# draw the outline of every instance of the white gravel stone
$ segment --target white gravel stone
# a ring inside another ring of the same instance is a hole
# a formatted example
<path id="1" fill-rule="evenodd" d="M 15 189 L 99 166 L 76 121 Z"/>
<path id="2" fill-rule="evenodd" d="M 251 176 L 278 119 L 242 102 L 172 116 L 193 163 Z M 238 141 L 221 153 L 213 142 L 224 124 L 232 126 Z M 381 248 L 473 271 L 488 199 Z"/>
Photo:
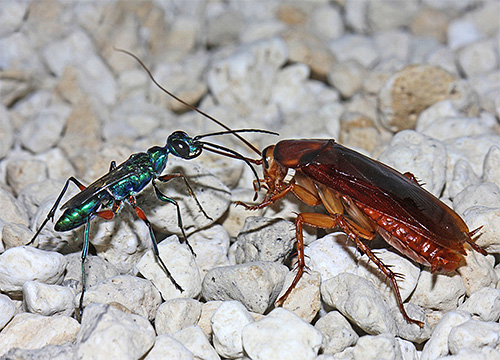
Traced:
<path id="1" fill-rule="evenodd" d="M 65 125 L 67 117 L 71 114 L 71 109 L 68 105 L 60 104 L 54 104 L 40 112 L 33 120 L 26 123 L 20 131 L 20 138 L 23 146 L 31 151 L 35 153 L 40 153 L 49 149 L 57 143 Z"/>
<path id="2" fill-rule="evenodd" d="M 370 24 L 370 28 L 374 30 L 386 30 L 399 27 L 410 22 L 411 20 L 416 14 L 419 8 L 418 0 L 414 0 L 399 2 L 370 0 L 367 11 L 368 23 Z"/>
<path id="3" fill-rule="evenodd" d="M 213 333 L 211 325 L 211 318 L 213 314 L 224 301 L 208 301 L 202 304 L 201 314 L 197 324 L 202 330 L 205 334 L 208 339 L 212 338 L 212 333 Z"/>
<path id="4" fill-rule="evenodd" d="M 324 354 L 334 354 L 339 353 L 349 347 L 354 346 L 359 338 L 358 334 L 353 329 L 349 322 L 337 311 L 331 311 L 319 319 L 315 324 L 315 328 L 321 332 L 323 336 L 322 350 Z"/>
<path id="5" fill-rule="evenodd" d="M 255 322 L 252 316 L 248 311 L 239 301 L 224 301 L 211 317 L 211 322 L 213 333 L 213 341 L 214 347 L 221 357 L 234 359 L 243 356 L 242 337 L 242 329 L 250 323 Z"/>
<path id="6" fill-rule="evenodd" d="M 202 303 L 194 299 L 179 298 L 175 299 L 169 300 L 160 305 L 157 311 L 155 319 L 155 327 L 158 335 L 166 334 L 167 335 L 171 335 L 176 332 L 193 325 L 197 325 L 199 319 L 200 319 L 202 308 Z"/>
<path id="7" fill-rule="evenodd" d="M 3 37 L 8 34 L 15 31 L 19 30 L 23 22 L 23 19 L 30 4 L 22 2 L 8 2 L 2 6 L 2 12 L 0 16 L 0 21 L 2 24 L 2 28 L 0 32 L 0 37 Z"/>
<path id="8" fill-rule="evenodd" d="M 293 312 L 307 322 L 311 322 L 316 316 L 321 307 L 320 290 L 320 274 L 317 272 L 308 271 L 306 268 L 299 281 L 292 291 L 284 301 L 282 307 Z M 285 293 L 291 284 L 296 275 L 294 270 L 286 276 L 282 290 L 278 297 L 279 300 Z"/>
<path id="9" fill-rule="evenodd" d="M 256 360 L 273 359 L 285 359 L 290 360 L 299 359 L 303 360 L 314 359 L 318 353 L 322 343 L 322 336 L 320 332 L 311 325 L 307 323 L 292 313 L 282 308 L 276 308 L 264 318 L 248 325 L 243 330 L 242 337 L 243 347 L 245 351 L 251 358 Z"/>
<path id="10" fill-rule="evenodd" d="M 177 332 L 172 335 L 173 338 L 183 344 L 193 355 L 195 359 L 212 360 L 220 360 L 219 356 L 215 350 L 211 345 L 203 332 L 199 326 L 193 325 Z"/>
<path id="11" fill-rule="evenodd" d="M 367 280 L 355 275 L 347 273 L 343 273 L 323 282 L 321 286 L 321 293 L 323 301 L 327 304 L 335 308 L 357 325 L 369 334 L 396 333 L 396 324 L 393 317 L 390 313 L 388 305 L 378 290 Z"/>
<path id="12" fill-rule="evenodd" d="M 235 252 L 235 259 L 238 264 L 257 261 L 277 261 L 283 263 L 286 258 L 293 248 L 295 243 L 295 225 L 288 221 L 280 219 L 265 218 L 259 217 L 247 217 L 244 225 L 238 234 Z"/>
<path id="13" fill-rule="evenodd" d="M 98 256 L 88 255 L 85 261 L 85 280 L 87 289 L 105 280 L 113 277 L 119 275 L 119 273 L 115 266 L 107 261 Z M 82 288 L 81 252 L 76 253 L 72 253 L 65 255 L 67 261 L 66 272 L 64 278 L 63 285 L 72 287 L 77 292 L 81 292 Z"/>
<path id="14" fill-rule="evenodd" d="M 398 274 L 404 274 L 404 278 L 398 278 L 397 281 L 402 300 L 406 301 L 412 293 L 417 285 L 420 274 L 420 268 L 410 261 L 395 252 L 385 249 L 376 249 L 376 255 L 382 262 L 390 267 L 391 271 Z M 368 279 L 374 284 L 384 297 L 387 302 L 393 305 L 397 305 L 396 297 L 388 279 L 370 259 L 364 254 L 359 263 L 357 275 Z"/>
<path id="15" fill-rule="evenodd" d="M 490 182 L 495 183 L 500 188 L 500 147 L 496 146 L 492 146 L 487 153 L 484 159 L 483 171 L 482 176 L 482 180 L 485 182 Z"/>
<path id="16" fill-rule="evenodd" d="M 261 41 L 243 47 L 228 57 L 215 63 L 210 69 L 207 75 L 207 80 L 211 91 L 214 95 L 221 103 L 234 107 L 238 113 L 245 114 L 250 113 L 250 106 L 253 107 L 266 103 L 272 95 L 275 88 L 273 85 L 276 81 L 276 72 L 286 61 L 288 54 L 288 50 L 284 41 L 278 38 Z"/>
<path id="17" fill-rule="evenodd" d="M 453 207 L 456 212 L 460 214 L 469 208 L 477 206 L 483 206 L 493 208 L 497 207 L 500 202 L 500 189 L 495 183 L 482 183 L 470 185 L 461 192 L 457 194 L 453 200 Z"/>
<path id="18" fill-rule="evenodd" d="M 14 142 L 14 137 L 12 121 L 9 114 L 7 110 L 4 106 L 0 104 L 0 159 L 2 159 L 8 152 L 12 146 Z"/>
<path id="19" fill-rule="evenodd" d="M 118 275 L 96 284 L 87 290 L 84 297 L 83 306 L 85 307 L 91 303 L 112 304 L 118 303 L 134 314 L 139 315 L 150 320 L 154 319 L 158 308 L 161 302 L 161 296 L 159 292 L 149 280 L 139 278 L 135 276 L 127 275 Z"/>
<path id="20" fill-rule="evenodd" d="M 457 268 L 457 272 L 461 275 L 462 280 L 466 289 L 466 295 L 469 296 L 473 293 L 485 287 L 494 286 L 498 280 L 498 276 L 494 268 L 495 262 L 493 256 L 484 256 L 470 249 L 465 257 L 465 264 Z"/>
<path id="21" fill-rule="evenodd" d="M 9 297 L 3 294 L 0 294 L 0 330 L 4 328 L 4 327 L 13 317 L 16 311 L 16 307 L 12 301 Z"/>
<path id="22" fill-rule="evenodd" d="M 374 336 L 368 335 L 359 338 L 353 350 L 354 359 L 365 359 L 369 360 L 384 359 L 394 359 L 392 360 L 402 359 L 402 353 L 397 339 L 392 334 L 382 334 Z"/>
<path id="23" fill-rule="evenodd" d="M 26 349 L 38 349 L 48 345 L 60 345 L 75 340 L 80 329 L 80 324 L 74 319 L 67 316 L 62 316 L 48 317 L 37 314 L 22 313 L 15 316 L 9 324 L 4 328 L 0 334 L 0 356 L 4 355 L 8 350 L 16 347 Z"/>
<path id="24" fill-rule="evenodd" d="M 208 272 L 203 280 L 202 289 L 202 294 L 205 300 L 237 300 L 244 304 L 247 309 L 259 313 L 263 313 L 273 304 L 282 288 L 285 277 L 289 270 L 283 265 L 271 262 L 254 262 L 238 265 L 215 268 Z"/>
<path id="25" fill-rule="evenodd" d="M 179 242 L 178 237 L 174 235 L 157 244 L 160 255 L 175 281 L 183 288 L 182 293 L 178 290 L 166 274 L 159 263 L 156 259 L 152 250 L 146 252 L 136 265 L 136 268 L 145 278 L 150 280 L 158 289 L 165 300 L 181 297 L 188 298 L 194 298 L 201 292 L 201 277 L 193 255 L 187 246 Z"/>
<path id="26" fill-rule="evenodd" d="M 31 239 L 34 234 L 29 228 L 25 226 L 20 224 L 16 224 L 8 223 L 2 228 L 0 238 L 4 245 L 6 250 L 13 247 L 21 246 L 27 243 L 29 241 L 26 239 Z"/>
<path id="27" fill-rule="evenodd" d="M 195 360 L 194 355 L 181 343 L 173 338 L 169 336 L 165 335 L 158 335 L 156 339 L 154 346 L 144 359 L 145 360 L 161 360 L 165 359 L 174 360 Z"/>
<path id="28" fill-rule="evenodd" d="M 469 20 L 463 19 L 456 19 L 449 24 L 448 31 L 448 43 L 450 48 L 454 50 L 458 49 L 463 46 L 469 44 L 474 43 L 481 38 L 482 35 L 473 22 Z"/>
<path id="29" fill-rule="evenodd" d="M 458 309 L 466 312 L 484 321 L 495 322 L 500 318 L 500 289 L 485 287 L 471 294 L 469 298 L 462 304 L 458 308 Z"/>
<path id="30" fill-rule="evenodd" d="M 70 316 L 74 313 L 74 305 L 75 291 L 68 287 L 57 285 L 50 285 L 41 283 L 37 281 L 26 281 L 23 286 L 23 305 L 29 312 L 47 316 L 55 314 Z"/>
<path id="31" fill-rule="evenodd" d="M 0 255 L 0 290 L 6 293 L 20 295 L 24 283 L 31 280 L 35 280 L 47 284 L 59 284 L 62 282 L 66 265 L 66 260 L 62 254 L 40 250 L 32 247 L 16 247 L 8 250 Z"/>
<path id="32" fill-rule="evenodd" d="M 195 163 L 171 157 L 167 166 L 168 174 L 182 173 L 187 179 L 203 209 L 212 220 L 206 218 L 197 205 L 195 201 L 189 194 L 183 179 L 174 179 L 165 184 L 158 183 L 158 187 L 162 193 L 178 202 L 181 210 L 182 221 L 187 235 L 197 230 L 211 225 L 225 213 L 230 204 L 230 191 L 223 183 L 209 172 Z M 154 192 L 145 190 L 138 198 L 143 209 L 154 228 L 162 232 L 180 234 L 177 213 L 175 208 L 172 204 L 159 201 Z"/>
<path id="33" fill-rule="evenodd" d="M 344 233 L 331 233 L 317 240 L 306 246 L 304 251 L 306 259 L 306 264 L 312 271 L 316 271 L 320 273 L 322 282 L 341 273 L 346 272 L 355 274 L 357 270 L 357 259 L 360 256 L 353 242 L 348 240 Z"/>
<path id="34" fill-rule="evenodd" d="M 499 216 L 500 218 L 500 208 L 493 208 L 482 206 L 474 206 L 464 211 L 463 218 L 470 227 L 470 229 L 475 229 L 481 226 L 483 226 L 477 239 L 476 243 L 484 249 L 489 252 L 495 253 L 500 251 L 500 243 L 499 239 L 500 229 Z"/>
<path id="35" fill-rule="evenodd" d="M 335 64 L 328 74 L 328 79 L 331 84 L 337 89 L 338 89 L 344 98 L 350 98 L 357 92 L 361 89 L 363 79 L 365 75 L 365 71 L 364 67 L 360 65 L 357 61 L 351 60 L 341 63 Z"/>
<path id="36" fill-rule="evenodd" d="M 17 195 L 25 186 L 30 184 L 43 181 L 47 179 L 47 167 L 44 162 L 34 159 L 24 158 L 19 159 L 12 159 L 8 161 L 6 169 L 7 181 Z"/>
<path id="37" fill-rule="evenodd" d="M 389 147 L 379 156 L 378 160 L 398 170 L 403 173 L 410 172 L 422 183 L 424 188 L 438 197 L 444 187 L 446 176 L 446 147 L 440 142 L 411 130 L 398 132 L 393 138 Z"/>
<path id="38" fill-rule="evenodd" d="M 424 308 L 445 311 L 450 311 L 455 309 L 463 302 L 466 290 L 461 278 L 457 273 L 442 274 L 438 273 L 432 274 L 428 271 L 422 271 L 417 286 L 410 299 L 411 302 Z"/>
<path id="39" fill-rule="evenodd" d="M 341 38 L 331 41 L 329 47 L 331 51 L 337 59 L 338 61 L 343 62 L 350 60 L 356 61 L 365 68 L 371 68 L 379 59 L 378 52 L 374 41 L 370 38 L 361 35 L 349 34 Z"/>
<path id="40" fill-rule="evenodd" d="M 471 350 L 480 350 L 484 347 L 490 347 L 497 350 L 500 342 L 500 325 L 496 322 L 484 322 L 476 320 L 469 320 L 452 328 L 448 338 L 448 343 L 450 354 L 458 354 L 462 349 Z"/>
<path id="41" fill-rule="evenodd" d="M 155 339 L 155 332 L 148 320 L 140 316 L 126 313 L 110 305 L 98 304 L 91 304 L 85 308 L 82 319 L 81 327 L 76 340 L 76 355 L 78 358 L 101 359 L 119 358 L 122 359 L 137 359 L 142 357 L 150 350 L 154 343 Z"/>
<path id="42" fill-rule="evenodd" d="M 449 346 L 448 341 L 451 330 L 456 326 L 466 322 L 470 319 L 470 316 L 460 312 L 453 311 L 446 314 L 435 327 L 433 331 L 433 335 L 429 341 L 425 344 L 421 354 L 420 360 L 427 360 L 436 359 L 449 353 Z"/>
<path id="43" fill-rule="evenodd" d="M 14 197 L 11 193 L 0 187 L 0 202 L 2 205 L 2 212 L 0 216 L 0 220 L 1 219 L 6 222 L 18 223 L 27 226 L 29 225 L 28 216 L 27 218 L 26 211 L 23 205 L 16 199 Z"/>
<path id="44" fill-rule="evenodd" d="M 216 224 L 208 228 L 199 231 L 189 236 L 188 240 L 196 255 L 196 262 L 199 268 L 202 277 L 211 269 L 215 267 L 226 266 L 230 264 L 227 255 L 229 250 L 230 238 L 226 230 L 220 225 Z"/>
<path id="45" fill-rule="evenodd" d="M 460 67 L 467 77 L 470 77 L 484 74 L 492 71 L 498 69 L 499 58 L 498 53 L 498 48 L 493 41 L 481 41 L 466 46 L 460 49 L 458 59 Z"/>

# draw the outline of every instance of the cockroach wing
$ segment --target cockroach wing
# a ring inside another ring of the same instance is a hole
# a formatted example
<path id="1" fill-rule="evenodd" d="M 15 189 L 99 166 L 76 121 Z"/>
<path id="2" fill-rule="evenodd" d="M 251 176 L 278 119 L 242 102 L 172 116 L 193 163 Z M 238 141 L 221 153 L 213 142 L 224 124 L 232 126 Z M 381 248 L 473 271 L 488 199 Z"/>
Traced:
<path id="1" fill-rule="evenodd" d="M 375 210 L 394 219 L 442 246 L 463 253 L 463 244 L 469 238 L 467 225 L 454 211 L 430 193 L 396 170 L 384 164 L 338 144 L 333 140 L 284 140 L 277 144 L 274 151 L 275 160 L 281 163 L 296 166 L 289 166 L 300 170 L 315 181 L 323 184 L 339 193 L 351 197 L 356 203 Z"/>

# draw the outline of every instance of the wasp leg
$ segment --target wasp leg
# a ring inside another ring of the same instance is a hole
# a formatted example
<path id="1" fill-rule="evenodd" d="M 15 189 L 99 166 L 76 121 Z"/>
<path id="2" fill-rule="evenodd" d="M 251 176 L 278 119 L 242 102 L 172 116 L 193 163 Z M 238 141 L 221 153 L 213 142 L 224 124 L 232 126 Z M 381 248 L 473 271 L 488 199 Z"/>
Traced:
<path id="1" fill-rule="evenodd" d="M 83 191 L 86 187 L 79 181 L 75 178 L 73 177 L 69 177 L 71 178 L 68 178 L 62 190 L 51 209 L 31 240 L 27 244 L 27 245 L 31 245 L 35 240 L 45 226 L 49 220 L 54 220 L 54 215 L 57 209 L 62 198 L 67 190 L 70 181 L 76 184 L 81 191 Z"/>
<path id="2" fill-rule="evenodd" d="M 157 198 L 162 201 L 169 202 L 176 206 L 178 222 L 178 225 L 181 231 L 182 236 L 184 241 L 187 245 L 193 255 L 196 256 L 194 251 L 188 241 L 184 230 L 181 213 L 179 204 L 173 199 L 168 197 L 159 190 L 154 179 L 152 182 Z M 183 177 L 183 174 L 174 174 L 170 175 L 166 175 L 167 180 L 161 180 L 158 178 L 161 181 L 167 181 L 175 177 Z M 194 196 L 194 193 L 192 193 L 192 190 L 188 184 L 188 188 L 190 192 Z M 202 207 L 198 202 L 198 200 L 194 197 L 200 208 Z M 206 215 L 202 208 L 203 212 L 207 218 L 212 219 Z M 187 180 L 186 183 L 187 185 Z"/>
<path id="3" fill-rule="evenodd" d="M 206 213 L 201 205 L 198 200 L 194 192 L 186 178 L 183 174 L 179 173 L 175 174 L 170 174 L 158 177 L 157 179 L 162 182 L 167 182 L 174 178 L 182 178 L 188 190 L 189 194 L 195 201 L 198 207 L 205 217 L 210 220 L 213 221 L 213 219 Z"/>
<path id="4" fill-rule="evenodd" d="M 177 289 L 182 292 L 183 288 L 178 284 L 159 255 L 159 251 L 157 246 L 157 242 L 150 222 L 147 218 L 144 212 L 141 208 L 137 206 L 135 197 L 131 195 L 128 197 L 128 201 L 134 209 L 137 215 L 148 227 L 153 245 L 154 254 L 156 259 L 158 260 L 160 264 L 167 276 L 172 282 Z"/>

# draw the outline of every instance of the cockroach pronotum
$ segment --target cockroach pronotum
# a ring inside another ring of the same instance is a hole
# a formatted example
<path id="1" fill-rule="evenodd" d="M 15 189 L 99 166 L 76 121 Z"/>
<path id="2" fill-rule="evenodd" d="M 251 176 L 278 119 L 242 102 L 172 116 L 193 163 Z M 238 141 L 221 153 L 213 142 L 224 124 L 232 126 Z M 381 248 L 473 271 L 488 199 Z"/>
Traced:
<path id="1" fill-rule="evenodd" d="M 460 216 L 436 197 L 421 187 L 415 177 L 410 173 L 403 174 L 388 166 L 341 145 L 331 139 L 311 140 L 284 140 L 266 148 L 262 153 L 264 178 L 258 181 L 268 190 L 261 204 L 250 206 L 238 201 L 249 210 L 260 209 L 269 206 L 290 192 L 307 205 L 314 206 L 323 204 L 328 214 L 312 213 L 299 213 L 295 219 L 298 258 L 297 273 L 291 285 L 276 304 L 281 305 L 297 284 L 304 270 L 305 265 L 302 229 L 304 225 L 328 229 L 339 227 L 355 242 L 359 249 L 367 255 L 389 279 L 395 293 L 401 313 L 407 322 L 423 326 L 422 322 L 409 317 L 404 308 L 394 272 L 376 256 L 363 240 L 372 240 L 377 234 L 400 252 L 418 263 L 431 268 L 431 272 L 441 271 L 449 273 L 458 267 L 466 253 L 463 245 L 467 244 L 482 255 L 488 254 L 471 239 L 481 228 L 470 231 Z M 284 181 L 290 168 L 296 172 L 289 181 Z M 256 179 L 254 186 L 257 192 L 257 183 Z"/>

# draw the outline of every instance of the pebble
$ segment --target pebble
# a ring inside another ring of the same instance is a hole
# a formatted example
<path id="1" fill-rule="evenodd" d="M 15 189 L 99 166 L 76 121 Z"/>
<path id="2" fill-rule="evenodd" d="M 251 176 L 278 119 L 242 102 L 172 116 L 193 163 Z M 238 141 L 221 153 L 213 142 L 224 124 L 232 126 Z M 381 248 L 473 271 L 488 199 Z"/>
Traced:
<path id="1" fill-rule="evenodd" d="M 324 302 L 330 306 L 335 308 L 367 333 L 369 334 L 396 333 L 396 324 L 392 315 L 390 314 L 389 307 L 378 290 L 367 280 L 358 276 L 347 273 L 342 273 L 321 283 L 321 295 Z"/>
<path id="2" fill-rule="evenodd" d="M 148 320 L 140 316 L 124 312 L 113 306 L 102 304 L 90 304 L 85 308 L 82 319 L 81 327 L 76 340 L 75 356 L 78 358 L 95 359 L 108 359 L 112 358 L 129 359 L 137 359 L 143 357 L 153 346 L 155 339 L 155 332 Z"/>
<path id="3" fill-rule="evenodd" d="M 61 345 L 75 340 L 80 329 L 80 324 L 74 319 L 67 316 L 60 316 L 48 317 L 37 314 L 21 313 L 16 315 L 0 333 L 0 356 L 4 355 L 9 349 L 16 347 L 26 349 L 38 349 L 48 345 Z"/>
<path id="4" fill-rule="evenodd" d="M 161 302 L 161 296 L 159 292 L 149 280 L 139 278 L 135 276 L 127 275 L 120 275 L 104 280 L 94 285 L 87 290 L 84 297 L 83 306 L 85 307 L 92 303 L 109 304 L 119 304 L 134 314 L 139 315 L 150 320 L 154 319 L 158 308 Z"/>
<path id="5" fill-rule="evenodd" d="M 485 287 L 473 293 L 469 297 L 465 302 L 458 307 L 458 310 L 464 311 L 484 321 L 493 322 L 497 322 L 500 317 L 500 289 Z"/>
<path id="6" fill-rule="evenodd" d="M 343 315 L 336 311 L 330 311 L 315 322 L 315 328 L 321 332 L 323 336 L 322 350 L 324 354 L 329 354 L 333 355 L 341 352 L 347 348 L 355 345 L 359 338 L 359 336 L 353 329 L 351 325 Z"/>
<path id="7" fill-rule="evenodd" d="M 1 294 L 0 295 L 0 330 L 2 330 L 5 326 L 14 316 L 16 311 L 16 307 L 12 301 L 7 295 Z"/>
<path id="8" fill-rule="evenodd" d="M 239 265 L 215 268 L 209 271 L 204 277 L 202 287 L 202 294 L 205 300 L 236 300 L 241 302 L 248 310 L 262 314 L 273 304 L 282 288 L 284 280 L 288 270 L 285 266 L 272 262 L 253 262 Z"/>
<path id="9" fill-rule="evenodd" d="M 359 255 L 356 250 L 354 243 L 348 240 L 344 233 L 331 233 L 317 240 L 306 246 L 304 251 L 306 259 L 306 264 L 309 269 L 320 273 L 323 282 L 341 273 L 347 272 L 355 274 L 357 270 L 357 259 Z"/>
<path id="10" fill-rule="evenodd" d="M 155 328 L 158 335 L 171 335 L 176 332 L 193 325 L 197 325 L 202 312 L 202 303 L 194 299 L 182 298 L 175 298 L 177 299 L 167 300 L 158 307 L 155 318 Z"/>
<path id="11" fill-rule="evenodd" d="M 179 293 L 150 255 L 145 268 L 136 265 L 152 246 L 148 228 L 128 206 L 112 221 L 93 220 L 85 274 L 89 293 L 101 291 L 100 300 L 135 332 L 118 331 L 118 340 L 96 333 L 90 350 L 75 340 L 78 324 L 74 321 L 56 325 L 58 334 L 69 328 L 70 337 L 31 348 L 14 344 L 0 347 L 7 358 L 37 359 L 110 357 L 113 346 L 94 345 L 107 339 L 122 349 L 112 357 L 130 358 L 217 359 L 228 356 L 243 360 L 265 358 L 260 350 L 283 345 L 284 349 L 266 358 L 285 356 L 303 341 L 299 329 L 311 327 L 308 323 L 339 326 L 341 333 L 326 330 L 319 348 L 317 339 L 286 358 L 343 359 L 378 358 L 427 359 L 449 358 L 464 359 L 499 358 L 496 295 L 499 275 L 500 223 L 498 158 L 500 100 L 498 43 L 500 2 L 496 1 L 411 0 L 397 3 L 390 0 L 347 0 L 289 3 L 226 1 L 180 7 L 171 2 L 151 2 L 140 5 L 122 2 L 68 4 L 57 1 L 2 4 L 0 38 L 0 194 L 0 266 L 4 255 L 29 241 L 49 211 L 70 175 L 88 184 L 108 172 L 110 160 L 123 161 L 132 153 L 165 143 L 167 136 L 179 128 L 195 135 L 215 132 L 223 129 L 163 93 L 132 58 L 112 50 L 114 46 L 137 53 L 164 87 L 233 128 L 261 128 L 280 132 L 276 138 L 256 133 L 242 134 L 260 150 L 282 139 L 330 138 L 379 159 L 404 172 L 411 171 L 431 191 L 461 214 L 471 230 L 483 226 L 475 240 L 492 255 L 485 256 L 469 251 L 462 266 L 447 281 L 423 268 L 416 286 L 417 269 L 395 253 L 395 261 L 406 278 L 401 283 L 404 298 L 415 288 L 405 307 L 412 318 L 424 320 L 424 328 L 406 323 L 394 302 L 392 291 L 359 261 L 360 253 L 344 235 L 324 234 L 323 230 L 305 226 L 306 271 L 280 311 L 291 310 L 298 328 L 284 320 L 276 320 L 276 328 L 291 334 L 273 341 L 275 335 L 255 337 L 256 354 L 246 351 L 241 323 L 228 316 L 220 301 L 207 301 L 201 293 L 201 280 L 215 268 L 228 270 L 218 278 L 214 298 L 241 302 L 238 311 L 252 326 L 275 315 L 269 313 L 276 298 L 285 291 L 296 273 L 277 263 L 254 268 L 254 261 L 283 261 L 291 268 L 297 259 L 292 255 L 294 230 L 290 223 L 279 230 L 263 224 L 258 241 L 235 241 L 248 216 L 295 221 L 296 213 L 321 211 L 305 206 L 293 195 L 254 213 L 232 205 L 237 200 L 252 203 L 254 175 L 244 162 L 208 152 L 190 162 L 171 156 L 165 173 L 184 172 L 209 219 L 201 212 L 180 178 L 162 185 L 162 191 L 179 203 L 185 230 L 197 256 L 173 239 L 163 251 L 168 268 L 186 291 Z M 41 249 L 60 252 L 61 271 L 48 281 L 31 270 L 44 270 L 41 265 L 26 265 L 7 296 L 5 317 L 0 316 L 0 339 L 26 308 L 42 313 L 73 311 L 75 304 L 59 306 L 59 295 L 43 295 L 50 292 L 74 294 L 81 290 L 81 245 L 84 228 L 58 234 L 50 220 L 34 244 Z M 160 241 L 172 233 L 180 235 L 176 208 L 158 200 L 150 186 L 137 196 Z M 320 300 L 321 283 L 358 274 L 376 283 L 336 310 Z M 206 138 L 253 159 L 260 157 L 231 135 Z M 362 312 L 373 305 L 383 315 L 378 330 L 362 322 L 371 318 Z M 25 256 L 16 256 L 0 274 L 8 275 Z M 388 263 L 384 242 L 371 242 Z M 79 190 L 71 183 L 61 205 Z M 121 297 L 123 293 L 144 294 L 132 300 Z M 182 343 L 170 336 L 177 331 L 184 332 Z M 167 302 L 156 311 L 161 300 L 156 285 Z M 82 317 L 93 314 L 89 304 Z M 435 289 L 426 283 L 435 278 Z M 212 330 L 211 318 L 219 316 Z M 230 281 L 219 287 L 221 278 Z M 153 320 L 159 335 L 150 327 Z M 260 313 L 248 313 L 254 306 Z"/>
<path id="12" fill-rule="evenodd" d="M 438 67 L 427 65 L 410 65 L 399 71 L 389 78 L 381 90 L 379 96 L 379 100 L 382 124 L 392 131 L 397 131 L 414 128 L 416 122 L 420 113 L 431 105 L 437 102 L 451 97 L 450 90 L 451 84 L 456 80 L 453 75 Z"/>
<path id="13" fill-rule="evenodd" d="M 439 273 L 432 274 L 428 271 L 422 271 L 417 285 L 410 299 L 411 302 L 424 308 L 445 311 L 450 311 L 456 309 L 458 305 L 462 303 L 464 299 L 466 290 L 461 278 L 458 274 L 454 273 L 443 274 Z"/>
<path id="14" fill-rule="evenodd" d="M 406 301 L 414 291 L 420 276 L 420 268 L 410 261 L 395 252 L 385 249 L 376 249 L 376 257 L 381 260 L 384 264 L 389 265 L 392 272 L 399 274 L 404 274 L 404 277 L 397 279 L 398 286 L 402 300 Z M 387 302 L 393 305 L 397 305 L 396 297 L 388 279 L 370 259 L 364 254 L 359 261 L 359 265 L 357 275 L 370 280 L 377 288 L 381 293 Z"/>
<path id="15" fill-rule="evenodd" d="M 111 263 L 98 256 L 92 255 L 87 255 L 85 262 L 85 281 L 87 289 L 91 288 L 95 285 L 105 280 L 119 275 L 118 269 Z M 66 271 L 63 282 L 63 285 L 72 287 L 77 292 L 81 292 L 82 286 L 81 252 L 76 253 L 72 253 L 65 255 L 67 262 Z"/>
<path id="16" fill-rule="evenodd" d="M 496 322 L 484 322 L 476 320 L 469 320 L 452 328 L 449 334 L 448 341 L 449 350 L 451 354 L 458 354 L 462 349 L 467 350 L 480 350 L 484 347 L 490 347 L 493 349 L 498 350 L 500 339 L 499 340 L 500 332 L 500 325 Z"/>
<path id="17" fill-rule="evenodd" d="M 180 179 L 173 179 L 166 184 L 158 183 L 158 187 L 163 194 L 170 198 L 176 199 L 181 210 L 182 220 L 187 236 L 194 231 L 211 225 L 225 213 L 230 204 L 230 190 L 218 179 L 209 172 L 196 164 L 172 157 L 169 161 L 168 170 L 169 174 L 181 173 L 185 176 L 201 206 L 211 219 L 207 218 L 200 210 L 194 199 L 188 193 L 185 182 Z M 153 191 L 145 191 L 137 198 L 141 203 L 141 207 L 146 214 L 154 229 L 166 233 L 180 234 L 177 213 L 175 208 L 172 204 L 160 202 Z"/>
<path id="18" fill-rule="evenodd" d="M 182 292 L 176 287 L 164 271 L 154 255 L 152 250 L 147 251 L 136 265 L 136 269 L 147 279 L 151 281 L 160 292 L 163 298 L 167 300 L 180 297 L 191 298 L 198 296 L 201 290 L 201 277 L 193 255 L 185 244 L 180 244 L 178 237 L 174 235 L 157 244 L 160 256 L 175 280 L 182 288 Z"/>
<path id="19" fill-rule="evenodd" d="M 0 159 L 4 158 L 12 146 L 14 141 L 12 120 L 11 122 L 10 115 L 4 105 L 0 105 L 0 129 L 3 131 L 0 131 Z"/>
<path id="20" fill-rule="evenodd" d="M 284 301 L 282 307 L 293 312 L 307 322 L 311 322 L 316 316 L 321 307 L 320 290 L 320 274 L 316 272 L 311 272 L 306 269 L 298 282 L 292 291 Z M 295 271 L 289 272 L 285 279 L 283 288 L 278 297 L 279 300 L 291 285 L 295 277 Z"/>
<path id="21" fill-rule="evenodd" d="M 74 312 L 74 304 L 75 292 L 70 288 L 64 286 L 44 284 L 37 281 L 26 281 L 23 286 L 23 305 L 26 310 L 31 313 L 36 313 L 41 315 L 48 316 L 56 314 L 60 315 L 71 316 Z"/>
<path id="22" fill-rule="evenodd" d="M 255 360 L 274 359 L 278 360 L 283 359 L 291 360 L 298 359 L 304 360 L 313 359 L 316 357 L 321 346 L 323 337 L 321 333 L 311 325 L 307 323 L 289 311 L 281 308 L 276 308 L 268 314 L 265 318 L 247 325 L 243 328 L 242 335 L 243 348 L 250 358 Z M 261 339 L 266 339 L 265 343 Z"/>
<path id="23" fill-rule="evenodd" d="M 189 236 L 188 241 L 196 255 L 196 262 L 199 268 L 202 277 L 211 269 L 215 267 L 225 266 L 229 265 L 228 254 L 230 242 L 230 238 L 229 235 L 223 226 L 217 224 L 199 231 Z"/>
<path id="24" fill-rule="evenodd" d="M 237 243 L 235 251 L 235 259 L 237 264 L 259 261 L 275 261 L 283 263 L 286 258 L 293 248 L 295 243 L 295 225 L 291 222 L 286 220 L 252 216 L 247 218 L 237 237 Z"/>
<path id="25" fill-rule="evenodd" d="M 26 211 L 23 206 L 11 193 L 0 187 L 0 202 L 2 205 L 2 213 L 0 219 L 6 222 L 12 223 L 16 223 L 21 224 L 27 226 L 29 225 L 29 221 L 27 216 Z"/>
<path id="26" fill-rule="evenodd" d="M 470 319 L 470 316 L 461 312 L 453 311 L 444 315 L 435 327 L 433 331 L 433 335 L 424 346 L 421 355 L 420 360 L 427 360 L 436 359 L 449 353 L 449 345 L 448 340 L 452 329 L 456 326 L 466 322 Z"/>
<path id="27" fill-rule="evenodd" d="M 233 359 L 238 358 L 243 356 L 242 337 L 242 331 L 245 326 L 254 322 L 254 319 L 245 307 L 238 301 L 226 301 L 221 304 L 211 317 L 211 321 L 213 336 L 212 336 L 214 347 L 220 356 Z"/>
<path id="28" fill-rule="evenodd" d="M 210 343 L 203 332 L 200 327 L 194 325 L 178 331 L 171 336 L 178 341 L 192 353 L 195 359 L 212 360 L 220 360 L 220 357 Z"/>
<path id="29" fill-rule="evenodd" d="M 378 335 L 369 335 L 359 338 L 353 350 L 354 359 L 368 359 L 372 360 L 381 359 L 392 359 L 394 360 L 403 358 L 402 351 L 396 338 L 390 334 L 382 334 Z"/>
<path id="30" fill-rule="evenodd" d="M 5 293 L 15 295 L 21 295 L 23 284 L 28 281 L 35 280 L 47 284 L 60 284 L 63 279 L 66 263 L 64 256 L 58 253 L 41 250 L 31 247 L 16 247 L 7 250 L 0 255 L 0 290 Z"/>
<path id="31" fill-rule="evenodd" d="M 157 335 L 153 348 L 148 353 L 144 360 L 160 360 L 164 359 L 179 360 L 195 360 L 194 355 L 181 343 L 170 336 L 164 335 Z"/>

